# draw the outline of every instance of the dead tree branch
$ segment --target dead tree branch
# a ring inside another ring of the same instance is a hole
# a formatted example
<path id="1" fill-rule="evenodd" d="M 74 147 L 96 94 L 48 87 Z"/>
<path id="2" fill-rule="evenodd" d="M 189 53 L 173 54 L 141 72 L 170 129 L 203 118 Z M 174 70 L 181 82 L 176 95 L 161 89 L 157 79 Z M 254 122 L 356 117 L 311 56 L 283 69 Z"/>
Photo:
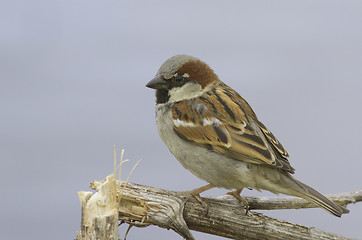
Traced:
<path id="1" fill-rule="evenodd" d="M 291 209 L 314 208 L 318 208 L 318 206 L 311 202 L 309 202 L 301 198 L 293 197 L 264 197 L 260 198 L 256 197 L 244 197 L 247 201 L 249 205 L 249 209 L 254 210 L 264 210 L 287 209 Z M 324 195 L 334 202 L 342 206 L 345 206 L 352 203 L 362 202 L 362 190 L 357 191 L 341 193 L 337 194 Z M 213 198 L 209 198 L 222 201 L 226 201 L 237 202 L 232 196 L 228 195 Z"/>
<path id="2" fill-rule="evenodd" d="M 306 227 L 271 218 L 255 212 L 249 212 L 246 216 L 244 207 L 231 196 L 226 196 L 214 198 L 201 198 L 208 205 L 207 209 L 203 208 L 200 203 L 190 196 L 183 196 L 176 192 L 135 184 L 128 183 L 119 199 L 119 220 L 123 223 L 127 223 L 133 226 L 143 227 L 151 225 L 156 225 L 163 228 L 172 229 L 186 239 L 194 239 L 189 229 L 235 239 L 306 239 L 348 239 L 337 235 Z M 266 209 L 309 208 L 317 206 L 300 199 L 292 197 L 274 198 L 263 198 L 245 197 L 249 204 L 250 209 Z M 362 191 L 332 195 L 328 195 L 332 200 L 342 205 L 345 205 L 362 201 Z M 93 181 L 90 186 L 97 191 L 102 186 L 104 181 Z M 118 186 L 117 195 L 120 193 L 119 189 L 123 188 L 125 183 L 121 182 Z"/>

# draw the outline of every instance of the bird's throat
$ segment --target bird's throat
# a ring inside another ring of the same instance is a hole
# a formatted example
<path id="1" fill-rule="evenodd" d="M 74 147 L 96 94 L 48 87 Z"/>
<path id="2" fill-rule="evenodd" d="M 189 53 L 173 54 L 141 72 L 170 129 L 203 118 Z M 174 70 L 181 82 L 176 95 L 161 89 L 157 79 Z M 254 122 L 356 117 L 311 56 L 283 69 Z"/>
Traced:
<path id="1" fill-rule="evenodd" d="M 169 90 L 165 89 L 159 89 L 157 90 L 156 91 L 156 103 L 159 104 L 167 103 L 170 97 L 169 94 Z"/>

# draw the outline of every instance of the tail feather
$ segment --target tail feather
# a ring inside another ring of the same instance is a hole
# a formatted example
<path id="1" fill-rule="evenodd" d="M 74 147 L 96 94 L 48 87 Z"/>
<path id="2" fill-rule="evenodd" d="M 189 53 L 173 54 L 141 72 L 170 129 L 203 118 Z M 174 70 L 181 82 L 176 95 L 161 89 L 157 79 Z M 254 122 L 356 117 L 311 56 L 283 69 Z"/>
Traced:
<path id="1" fill-rule="evenodd" d="M 314 189 L 303 183 L 293 178 L 293 179 L 304 191 L 299 191 L 300 197 L 301 197 L 311 201 L 318 205 L 320 207 L 324 209 L 334 215 L 340 218 L 342 214 L 350 213 L 349 212 L 349 210 L 331 201 L 320 193 Z"/>

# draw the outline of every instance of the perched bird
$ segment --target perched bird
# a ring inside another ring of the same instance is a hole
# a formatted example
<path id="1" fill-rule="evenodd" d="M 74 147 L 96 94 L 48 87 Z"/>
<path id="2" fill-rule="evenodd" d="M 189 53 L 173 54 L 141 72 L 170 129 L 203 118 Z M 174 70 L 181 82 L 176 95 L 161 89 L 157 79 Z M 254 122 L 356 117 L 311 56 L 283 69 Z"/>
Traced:
<path id="1" fill-rule="evenodd" d="M 196 58 L 185 55 L 176 55 L 162 64 L 154 79 L 147 83 L 147 87 L 156 89 L 156 120 L 159 134 L 171 152 L 181 164 L 193 174 L 209 183 L 208 185 L 189 191 L 196 196 L 206 190 L 216 187 L 220 187 L 231 190 L 233 194 L 241 200 L 240 193 L 243 188 L 263 189 L 277 194 L 281 193 L 300 197 L 312 202 L 334 215 L 339 217 L 349 211 L 329 200 L 317 191 L 292 177 L 294 170 L 288 160 L 289 155 L 283 146 L 258 118 L 248 103 L 237 92 L 220 80 L 214 72 L 207 64 Z"/>

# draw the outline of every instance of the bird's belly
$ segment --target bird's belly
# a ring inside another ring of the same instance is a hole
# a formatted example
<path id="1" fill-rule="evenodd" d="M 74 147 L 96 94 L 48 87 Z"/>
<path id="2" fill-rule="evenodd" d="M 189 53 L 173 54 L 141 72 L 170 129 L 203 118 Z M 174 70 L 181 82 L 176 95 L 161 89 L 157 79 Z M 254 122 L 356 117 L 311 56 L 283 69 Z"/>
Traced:
<path id="1" fill-rule="evenodd" d="M 206 151 L 202 148 L 198 146 L 187 146 L 185 150 L 173 149 L 170 148 L 171 152 L 177 152 L 173 155 L 177 156 L 178 161 L 188 170 L 198 177 L 218 187 L 222 187 L 228 189 L 238 189 L 246 187 L 255 187 L 253 177 L 250 173 L 247 163 L 235 160 L 225 157 L 213 152 Z"/>

